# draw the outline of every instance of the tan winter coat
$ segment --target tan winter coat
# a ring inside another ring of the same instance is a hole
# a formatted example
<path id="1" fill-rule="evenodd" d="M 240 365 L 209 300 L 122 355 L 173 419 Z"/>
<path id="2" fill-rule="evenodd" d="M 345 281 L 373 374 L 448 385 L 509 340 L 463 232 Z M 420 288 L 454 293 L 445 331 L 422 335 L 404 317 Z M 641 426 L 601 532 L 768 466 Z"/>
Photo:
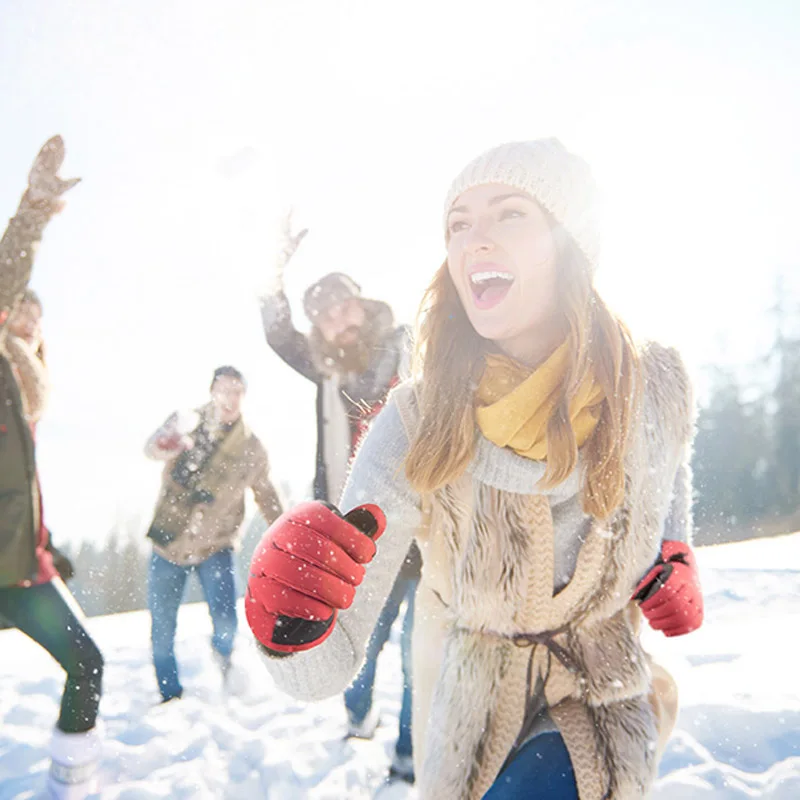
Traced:
<path id="1" fill-rule="evenodd" d="M 638 581 L 657 558 L 675 474 L 693 434 L 690 384 L 677 352 L 652 344 L 641 351 L 644 386 L 643 404 L 626 464 L 627 488 L 623 505 L 606 524 L 595 520 L 582 546 L 573 577 L 563 590 L 553 596 L 553 520 L 547 496 L 513 494 L 483 484 L 468 474 L 434 494 L 417 537 L 425 562 L 417 599 L 414 636 L 414 748 L 421 799 L 478 800 L 489 789 L 518 738 L 528 702 L 541 695 L 569 750 L 582 800 L 639 800 L 650 792 L 659 758 L 678 713 L 674 681 L 645 654 L 638 637 L 642 612 L 629 600 Z M 417 423 L 412 394 L 397 393 L 398 406 L 410 435 Z M 515 644 L 513 637 L 521 633 L 528 638 Z"/>
<path id="2" fill-rule="evenodd" d="M 245 514 L 244 494 L 246 489 L 251 488 L 257 505 L 268 525 L 281 514 L 281 503 L 269 476 L 269 465 L 266 450 L 241 417 L 217 448 L 203 468 L 195 490 L 184 488 L 171 477 L 176 458 L 170 458 L 165 465 L 162 478 L 162 486 L 149 536 L 154 539 L 154 550 L 165 559 L 181 565 L 200 563 L 218 551 L 235 546 Z M 163 531 L 175 537 L 168 544 L 158 545 L 152 531 Z M 151 457 L 158 458 L 155 434 L 148 443 L 146 453 Z M 207 493 L 213 498 L 212 502 L 196 502 L 196 490 Z M 206 407 L 200 411 L 201 416 L 209 414 Z"/>

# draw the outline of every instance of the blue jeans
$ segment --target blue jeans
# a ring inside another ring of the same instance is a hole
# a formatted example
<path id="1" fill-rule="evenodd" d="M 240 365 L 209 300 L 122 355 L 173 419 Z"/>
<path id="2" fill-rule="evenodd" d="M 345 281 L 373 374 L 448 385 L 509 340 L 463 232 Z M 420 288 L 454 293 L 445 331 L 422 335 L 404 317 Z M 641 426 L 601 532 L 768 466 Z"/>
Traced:
<path id="1" fill-rule="evenodd" d="M 226 549 L 216 553 L 203 562 L 189 566 L 177 565 L 152 552 L 149 573 L 148 602 L 152 620 L 151 633 L 154 666 L 160 692 L 165 701 L 182 694 L 174 651 L 174 645 L 178 610 L 181 603 L 187 578 L 192 571 L 197 572 L 209 610 L 213 626 L 212 646 L 223 659 L 230 659 L 237 627 L 236 600 L 232 549 Z"/>
<path id="2" fill-rule="evenodd" d="M 352 722 L 359 725 L 365 718 L 372 707 L 377 658 L 389 638 L 392 625 L 397 617 L 403 600 L 408 601 L 401 636 L 401 657 L 404 683 L 399 721 L 399 735 L 396 745 L 396 751 L 399 756 L 412 756 L 411 725 L 412 701 L 412 671 L 411 644 L 414 616 L 414 603 L 418 580 L 398 577 L 381 613 L 367 648 L 365 663 L 361 671 L 344 695 L 345 705 Z"/>
<path id="3" fill-rule="evenodd" d="M 540 734 L 524 744 L 500 773 L 491 787 L 483 796 L 483 800 L 525 800 L 532 797 L 540 797 L 549 800 L 578 800 L 578 789 L 569 753 L 559 732 L 548 732 Z"/>

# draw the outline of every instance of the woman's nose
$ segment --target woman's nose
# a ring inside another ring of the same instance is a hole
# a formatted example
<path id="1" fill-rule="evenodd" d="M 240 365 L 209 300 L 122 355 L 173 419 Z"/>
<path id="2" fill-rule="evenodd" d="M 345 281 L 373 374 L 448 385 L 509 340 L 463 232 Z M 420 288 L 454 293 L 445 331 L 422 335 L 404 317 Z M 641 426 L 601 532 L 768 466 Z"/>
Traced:
<path id="1" fill-rule="evenodd" d="M 466 238 L 465 245 L 465 250 L 472 255 L 489 252 L 493 249 L 494 245 L 492 241 L 487 235 L 482 225 L 475 225 L 470 230 Z"/>

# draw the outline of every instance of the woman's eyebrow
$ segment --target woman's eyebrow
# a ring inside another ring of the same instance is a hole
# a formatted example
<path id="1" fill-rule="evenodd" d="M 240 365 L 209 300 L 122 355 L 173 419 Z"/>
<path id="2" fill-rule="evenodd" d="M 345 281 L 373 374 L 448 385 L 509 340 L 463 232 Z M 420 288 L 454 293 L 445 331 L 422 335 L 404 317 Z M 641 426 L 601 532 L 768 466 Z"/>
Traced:
<path id="1" fill-rule="evenodd" d="M 488 201 L 488 205 L 492 206 L 511 198 L 519 198 L 530 201 L 533 199 L 530 196 L 521 192 L 512 192 L 493 197 Z M 455 213 L 467 213 L 469 210 L 469 206 L 460 206 L 451 208 L 447 215 Z"/>
<path id="2" fill-rule="evenodd" d="M 529 195 L 519 192 L 512 192 L 505 194 L 496 196 L 492 198 L 488 201 L 488 205 L 495 205 L 504 201 L 511 198 L 520 198 L 531 201 L 531 199 Z"/>

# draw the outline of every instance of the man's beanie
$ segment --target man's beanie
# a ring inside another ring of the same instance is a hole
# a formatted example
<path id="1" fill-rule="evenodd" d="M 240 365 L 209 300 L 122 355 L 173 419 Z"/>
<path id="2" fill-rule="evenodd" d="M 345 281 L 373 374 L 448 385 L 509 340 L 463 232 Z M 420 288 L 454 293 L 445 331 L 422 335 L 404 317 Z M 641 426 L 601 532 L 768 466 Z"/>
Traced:
<path id="1" fill-rule="evenodd" d="M 530 195 L 547 210 L 575 241 L 588 260 L 592 273 L 596 272 L 600 248 L 600 240 L 596 214 L 596 187 L 589 165 L 581 158 L 571 153 L 555 137 L 530 141 L 504 144 L 482 154 L 465 167 L 452 184 L 446 198 L 444 213 L 445 232 L 449 212 L 461 194 L 472 187 L 487 184 L 503 184 L 522 191 Z"/>
<path id="2" fill-rule="evenodd" d="M 239 370 L 232 366 L 228 365 L 218 367 L 214 372 L 211 384 L 212 389 L 218 378 L 225 376 L 235 379 L 241 382 L 246 391 L 247 385 L 245 378 Z"/>
<path id="3" fill-rule="evenodd" d="M 327 275 L 306 290 L 303 300 L 303 308 L 310 322 L 315 323 L 318 316 L 328 309 L 349 299 L 360 296 L 360 286 L 344 273 L 335 272 Z"/>

